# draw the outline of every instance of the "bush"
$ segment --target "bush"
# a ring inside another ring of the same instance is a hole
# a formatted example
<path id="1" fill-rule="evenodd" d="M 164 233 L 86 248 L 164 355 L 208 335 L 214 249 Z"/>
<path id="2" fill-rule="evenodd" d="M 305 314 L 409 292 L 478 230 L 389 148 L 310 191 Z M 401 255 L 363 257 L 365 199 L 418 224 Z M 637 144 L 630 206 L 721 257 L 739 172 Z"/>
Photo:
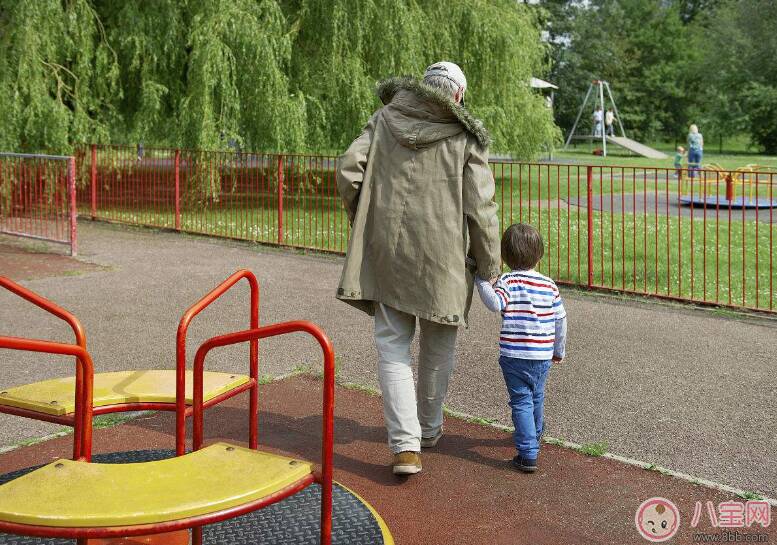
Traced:
<path id="1" fill-rule="evenodd" d="M 747 118 L 752 139 L 768 154 L 777 154 L 777 87 L 770 86 L 752 82 L 744 94 L 744 99 L 747 112 Z"/>

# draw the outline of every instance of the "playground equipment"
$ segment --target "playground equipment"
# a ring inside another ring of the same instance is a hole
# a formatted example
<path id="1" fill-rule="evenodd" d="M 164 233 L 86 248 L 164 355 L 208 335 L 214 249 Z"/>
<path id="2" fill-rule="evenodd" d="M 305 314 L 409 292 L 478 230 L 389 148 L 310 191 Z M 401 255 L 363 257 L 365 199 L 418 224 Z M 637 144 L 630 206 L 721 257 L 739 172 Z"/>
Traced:
<path id="1" fill-rule="evenodd" d="M 593 80 L 589 86 L 572 128 L 567 137 L 564 149 L 568 147 L 573 139 L 601 141 L 603 156 L 607 156 L 607 143 L 615 144 L 647 158 L 666 159 L 667 155 L 627 137 L 624 130 L 619 113 L 608 82 L 603 80 Z M 614 111 L 615 119 L 620 130 L 620 136 L 606 134 L 605 126 L 602 126 L 601 135 L 585 134 L 576 134 L 577 128 L 593 91 L 595 95 L 592 101 L 592 105 L 601 107 L 602 112 L 606 111 L 605 98 L 605 90 Z"/>
<path id="2" fill-rule="evenodd" d="M 777 199 L 772 198 L 775 192 L 774 173 L 767 167 L 754 164 L 749 164 L 734 170 L 727 169 L 715 163 L 703 165 L 703 170 L 689 170 L 687 176 L 681 176 L 681 191 L 683 195 L 679 198 L 680 204 L 699 206 L 720 206 L 740 209 L 777 208 Z M 719 187 L 721 183 L 725 183 L 725 191 L 722 195 Z M 737 185 L 742 188 L 742 196 L 737 196 Z M 693 187 L 697 183 L 703 186 L 699 191 Z"/>
<path id="3" fill-rule="evenodd" d="M 78 367 L 75 378 L 54 379 L 0 391 L 0 412 L 74 427 L 75 436 L 73 458 L 89 457 L 90 437 L 83 437 L 78 425 L 80 420 L 79 399 L 84 407 L 86 394 L 91 399 L 95 415 L 119 412 L 147 410 L 176 411 L 176 451 L 179 455 L 185 452 L 185 419 L 193 415 L 192 396 L 192 374 L 186 370 L 186 342 L 188 329 L 193 319 L 240 280 L 245 278 L 250 287 L 249 325 L 252 329 L 258 327 L 259 288 L 255 276 L 248 270 L 239 270 L 189 308 L 183 315 L 178 326 L 176 342 L 176 370 L 141 370 L 95 374 L 90 393 L 84 392 L 83 373 Z M 258 409 L 255 384 L 258 380 L 258 344 L 251 342 L 249 358 L 249 375 L 210 372 L 205 374 L 205 407 L 211 407 L 247 390 L 251 390 L 250 407 L 251 430 L 255 428 Z M 1 286 L 67 322 L 75 334 L 77 346 L 86 351 L 86 337 L 78 319 L 62 308 L 4 277 L 0 277 Z M 250 448 L 256 448 L 255 432 L 250 438 Z"/>
<path id="4" fill-rule="evenodd" d="M 333 481 L 334 350 L 324 331 L 308 321 L 293 321 L 258 327 L 258 284 L 254 275 L 246 270 L 236 272 L 187 311 L 179 323 L 176 371 L 159 371 L 154 375 L 141 374 L 141 385 L 128 394 L 123 389 L 127 375 L 107 372 L 103 378 L 104 390 L 95 390 L 96 377 L 81 324 L 70 312 L 1 276 L 1 286 L 68 322 L 77 340 L 72 344 L 17 337 L 0 337 L 0 348 L 76 357 L 76 377 L 54 384 L 50 381 L 4 390 L 0 402 L 2 412 L 74 426 L 73 460 L 58 460 L 40 468 L 33 468 L 0 479 L 0 513 L 0 532 L 44 538 L 76 538 L 79 545 L 90 543 L 127 543 L 125 536 L 142 536 L 140 543 L 186 543 L 191 528 L 193 545 L 202 544 L 203 526 L 230 520 L 243 534 L 257 525 L 278 529 L 277 520 L 268 521 L 257 511 L 272 505 L 283 512 L 301 507 L 281 500 L 303 493 L 311 505 L 301 505 L 303 513 L 320 510 L 317 532 L 321 544 L 332 544 L 333 491 L 338 495 L 340 509 L 348 511 L 345 539 L 350 543 L 394 543 L 380 516 L 361 498 Z M 320 470 L 308 462 L 258 451 L 258 339 L 300 332 L 312 336 L 322 348 L 324 362 L 322 452 Z M 102 455 L 99 462 L 91 463 L 92 414 L 140 409 L 176 410 L 176 452 L 142 451 Z M 192 371 L 185 372 L 185 338 L 191 319 L 243 277 L 251 284 L 250 329 L 209 338 L 197 350 Z M 249 449 L 222 442 L 203 447 L 204 409 L 249 389 Z M 250 377 L 205 372 L 205 356 L 218 347 L 249 343 Z M 69 387 L 69 403 L 58 415 L 43 411 L 41 404 L 49 392 L 63 397 Z M 193 417 L 192 451 L 185 454 L 185 417 Z M 17 538 L 0 534 L 0 544 L 21 543 Z M 369 528 L 358 527 L 349 536 L 348 527 L 358 520 Z M 157 389 L 148 379 L 154 376 L 164 378 Z M 290 526 L 300 522 L 287 513 L 284 519 Z M 307 492 L 315 482 L 320 490 L 319 496 Z M 290 535 L 304 536 L 304 532 L 290 531 Z M 293 543 L 285 533 L 282 542 Z M 45 539 L 24 543 L 47 543 Z"/>

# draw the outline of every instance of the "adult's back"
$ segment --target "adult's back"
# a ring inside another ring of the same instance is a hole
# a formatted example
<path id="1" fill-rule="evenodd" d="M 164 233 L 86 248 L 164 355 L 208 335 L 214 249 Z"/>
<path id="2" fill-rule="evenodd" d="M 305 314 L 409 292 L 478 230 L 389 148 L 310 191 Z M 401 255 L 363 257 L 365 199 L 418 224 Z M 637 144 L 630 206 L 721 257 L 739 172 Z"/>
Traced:
<path id="1" fill-rule="evenodd" d="M 703 151 L 704 143 L 703 136 L 700 132 L 696 124 L 690 124 L 687 140 L 688 148 L 689 148 L 688 155 L 689 178 L 695 178 L 697 173 L 696 171 L 700 169 L 703 158 Z"/>
<path id="2" fill-rule="evenodd" d="M 380 83 L 377 93 L 385 106 L 373 115 L 361 135 L 341 158 L 338 173 L 338 185 L 353 225 L 350 243 L 338 293 L 339 298 L 369 312 L 377 302 L 431 321 L 454 325 L 465 323 L 472 292 L 472 274 L 476 269 L 484 278 L 490 278 L 499 272 L 498 231 L 493 179 L 488 164 L 488 135 L 481 123 L 460 106 L 434 88 L 411 78 L 393 78 Z"/>

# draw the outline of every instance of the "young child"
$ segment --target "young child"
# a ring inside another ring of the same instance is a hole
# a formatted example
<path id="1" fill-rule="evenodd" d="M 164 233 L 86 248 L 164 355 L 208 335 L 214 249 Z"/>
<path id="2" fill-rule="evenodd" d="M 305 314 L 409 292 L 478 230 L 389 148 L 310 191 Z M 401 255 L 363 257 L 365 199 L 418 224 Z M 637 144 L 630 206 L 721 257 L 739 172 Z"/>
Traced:
<path id="1" fill-rule="evenodd" d="M 674 167 L 676 170 L 675 177 L 682 179 L 683 170 L 682 169 L 682 165 L 683 159 L 685 155 L 685 150 L 683 146 L 678 146 L 676 152 L 674 159 Z"/>
<path id="2" fill-rule="evenodd" d="M 545 383 L 552 362 L 561 362 L 565 355 L 566 313 L 557 287 L 553 280 L 533 270 L 544 254 L 544 245 L 540 233 L 530 225 L 520 223 L 511 225 L 504 233 L 501 242 L 502 259 L 512 270 L 499 276 L 493 286 L 487 280 L 475 278 L 482 301 L 489 310 L 503 314 L 500 335 L 500 364 L 508 390 L 515 432 L 514 439 L 517 454 L 512 461 L 513 466 L 527 474 L 536 471 L 543 425 Z"/>

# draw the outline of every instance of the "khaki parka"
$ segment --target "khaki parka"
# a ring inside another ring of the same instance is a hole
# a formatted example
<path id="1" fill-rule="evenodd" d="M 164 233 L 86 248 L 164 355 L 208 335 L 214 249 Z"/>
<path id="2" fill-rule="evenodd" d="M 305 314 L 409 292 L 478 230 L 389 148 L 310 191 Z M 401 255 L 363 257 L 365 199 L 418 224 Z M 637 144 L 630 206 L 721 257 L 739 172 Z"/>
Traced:
<path id="1" fill-rule="evenodd" d="M 377 92 L 385 106 L 373 115 L 360 135 L 339 159 L 337 175 L 338 188 L 353 226 L 337 295 L 342 300 L 372 315 L 377 302 L 427 320 L 454 326 L 465 325 L 473 293 L 473 274 L 489 279 L 500 273 L 500 237 L 496 205 L 493 201 L 495 185 L 488 163 L 489 136 L 480 122 L 436 89 L 412 78 L 392 78 L 379 84 Z"/>

